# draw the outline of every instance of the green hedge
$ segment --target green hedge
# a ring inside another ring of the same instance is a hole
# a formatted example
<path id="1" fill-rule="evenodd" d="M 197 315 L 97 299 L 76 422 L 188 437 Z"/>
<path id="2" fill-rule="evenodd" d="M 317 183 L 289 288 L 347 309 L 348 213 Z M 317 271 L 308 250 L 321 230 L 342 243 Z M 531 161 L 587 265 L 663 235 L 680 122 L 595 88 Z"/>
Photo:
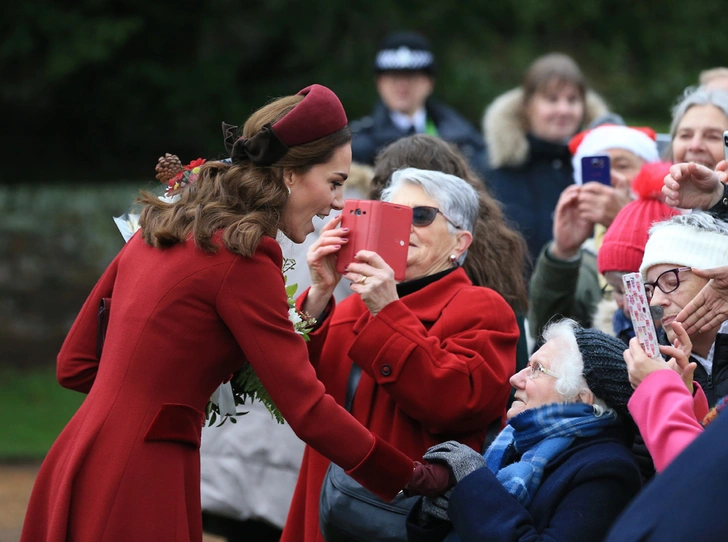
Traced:
<path id="1" fill-rule="evenodd" d="M 21 367 L 52 363 L 64 338 L 84 300 L 107 265 L 124 244 L 111 217 L 121 215 L 130 207 L 140 186 L 133 183 L 117 183 L 113 185 L 35 185 L 0 186 L 0 253 L 4 255 L 0 262 L 0 364 Z"/>

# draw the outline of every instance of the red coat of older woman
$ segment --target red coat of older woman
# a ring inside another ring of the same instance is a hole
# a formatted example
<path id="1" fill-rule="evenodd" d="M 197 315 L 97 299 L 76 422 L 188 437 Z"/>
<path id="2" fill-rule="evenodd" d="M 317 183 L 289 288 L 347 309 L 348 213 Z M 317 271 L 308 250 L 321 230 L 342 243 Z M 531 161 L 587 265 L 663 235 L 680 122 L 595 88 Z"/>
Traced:
<path id="1" fill-rule="evenodd" d="M 233 254 L 221 246 L 215 254 L 200 251 L 190 240 L 162 250 L 147 246 L 137 234 L 114 260 L 91 293 L 68 336 L 58 357 L 57 376 L 63 386 L 89 394 L 85 401 L 58 438 L 43 463 L 29 504 L 22 538 L 23 542 L 198 541 L 202 540 L 200 494 L 199 447 L 204 407 L 215 388 L 248 360 L 276 404 L 299 436 L 363 480 L 372 472 L 392 478 L 377 485 L 377 490 L 390 499 L 409 481 L 413 463 L 354 422 L 326 393 L 311 367 L 302 338 L 294 333 L 290 320 L 281 269 L 282 257 L 277 242 L 264 237 L 252 259 Z M 108 332 L 100 361 L 96 356 L 97 315 L 100 299 L 113 296 Z"/>
<path id="2" fill-rule="evenodd" d="M 515 371 L 515 356 L 519 332 L 513 311 L 499 294 L 487 288 L 473 286 L 461 267 L 418 290 L 388 304 L 373 318 L 358 294 L 345 299 L 310 337 L 309 353 L 320 380 L 339 403 L 344 404 L 350 370 L 353 362 L 363 369 L 352 407 L 352 414 L 370 430 L 414 459 L 419 459 L 433 444 L 454 439 L 481 450 L 488 424 L 503 417 L 510 389 L 508 379 Z M 282 542 L 323 541 L 319 526 L 319 495 L 329 461 L 307 445 Z M 299 306 L 306 300 L 304 295 L 299 298 Z M 432 277 L 419 280 L 431 281 Z"/>

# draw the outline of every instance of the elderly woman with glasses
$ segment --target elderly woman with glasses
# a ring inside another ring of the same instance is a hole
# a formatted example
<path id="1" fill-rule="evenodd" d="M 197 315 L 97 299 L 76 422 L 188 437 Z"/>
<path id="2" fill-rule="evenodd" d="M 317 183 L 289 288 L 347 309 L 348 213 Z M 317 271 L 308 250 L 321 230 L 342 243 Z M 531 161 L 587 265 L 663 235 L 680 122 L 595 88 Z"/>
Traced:
<path id="1" fill-rule="evenodd" d="M 462 267 L 478 214 L 478 193 L 462 178 L 440 172 L 408 168 L 395 172 L 381 199 L 414 208 L 404 282 L 396 283 L 392 268 L 376 253 L 361 250 L 345 275 L 355 293 L 335 307 L 333 291 L 341 277 L 336 272 L 336 253 L 347 240 L 347 232 L 340 227 L 340 217 L 330 222 L 307 255 L 313 285 L 298 300 L 299 306 L 319 320 L 309 343 L 310 359 L 328 392 L 344 405 L 350 382 L 355 384 L 351 413 L 373 432 L 414 459 L 419 459 L 430 446 L 454 438 L 480 452 L 489 426 L 501 427 L 509 394 L 508 379 L 515 369 L 515 356 L 519 332 L 514 312 L 500 295 L 489 288 L 473 286 Z M 319 496 L 329 460 L 307 446 L 283 540 L 323 540 L 319 525 Z"/>
<path id="2" fill-rule="evenodd" d="M 443 496 L 423 499 L 410 512 L 407 527 L 410 541 L 557 540 L 561 542 L 602 540 L 613 522 L 640 489 L 641 479 L 636 461 L 629 449 L 632 426 L 626 406 L 632 392 L 622 357 L 623 342 L 597 330 L 581 328 L 574 320 L 565 319 L 548 325 L 544 332 L 545 343 L 532 356 L 526 368 L 512 376 L 510 383 L 516 390 L 514 403 L 507 413 L 508 422 L 483 456 L 455 441 L 433 446 L 424 456 L 428 461 L 448 467 L 454 487 Z"/>
<path id="3" fill-rule="evenodd" d="M 728 395 L 728 337 L 726 324 L 703 331 L 699 329 L 688 334 L 676 320 L 677 315 L 693 300 L 708 282 L 707 278 L 697 275 L 692 269 L 709 269 L 723 266 L 728 260 L 728 224 L 705 212 L 692 212 L 657 224 L 652 227 L 640 271 L 645 282 L 646 295 L 652 307 L 658 307 L 661 313 L 662 341 L 675 347 L 661 346 L 662 353 L 674 356 L 667 365 L 662 359 L 650 359 L 634 338 L 624 356 L 628 366 L 631 381 L 636 390 L 629 404 L 629 408 L 651 453 L 657 470 L 661 471 L 703 430 L 701 425 L 709 408 L 714 406 L 720 398 Z"/>

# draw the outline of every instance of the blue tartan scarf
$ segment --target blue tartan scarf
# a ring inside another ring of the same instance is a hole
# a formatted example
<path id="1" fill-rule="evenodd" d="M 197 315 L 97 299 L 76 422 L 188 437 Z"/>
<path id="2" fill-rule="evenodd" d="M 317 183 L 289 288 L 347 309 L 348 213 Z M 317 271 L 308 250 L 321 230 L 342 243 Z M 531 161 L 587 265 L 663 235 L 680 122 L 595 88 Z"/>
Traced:
<path id="1" fill-rule="evenodd" d="M 619 424 L 618 419 L 613 413 L 596 416 L 592 406 L 584 403 L 554 403 L 526 410 L 513 417 L 490 446 L 484 455 L 487 466 L 510 494 L 514 496 L 523 506 L 527 507 L 540 484 L 545 466 L 555 457 L 570 446 L 576 437 L 587 437 L 596 435 L 604 429 Z M 520 460 L 510 463 L 514 453 L 521 454 Z"/>

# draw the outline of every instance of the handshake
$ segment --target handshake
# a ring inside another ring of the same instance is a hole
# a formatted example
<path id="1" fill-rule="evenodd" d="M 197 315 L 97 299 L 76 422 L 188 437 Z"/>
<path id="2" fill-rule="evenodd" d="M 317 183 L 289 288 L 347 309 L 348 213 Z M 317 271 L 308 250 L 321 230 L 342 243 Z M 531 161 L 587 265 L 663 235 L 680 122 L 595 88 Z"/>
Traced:
<path id="1" fill-rule="evenodd" d="M 424 495 L 424 499 L 420 511 L 420 519 L 426 522 L 428 515 L 443 520 L 449 520 L 447 513 L 451 488 L 466 476 L 476 470 L 485 467 L 486 463 L 483 456 L 468 446 L 454 441 L 448 441 L 431 447 L 422 457 L 430 463 L 426 464 L 416 463 L 415 472 L 405 491 L 411 495 Z"/>

